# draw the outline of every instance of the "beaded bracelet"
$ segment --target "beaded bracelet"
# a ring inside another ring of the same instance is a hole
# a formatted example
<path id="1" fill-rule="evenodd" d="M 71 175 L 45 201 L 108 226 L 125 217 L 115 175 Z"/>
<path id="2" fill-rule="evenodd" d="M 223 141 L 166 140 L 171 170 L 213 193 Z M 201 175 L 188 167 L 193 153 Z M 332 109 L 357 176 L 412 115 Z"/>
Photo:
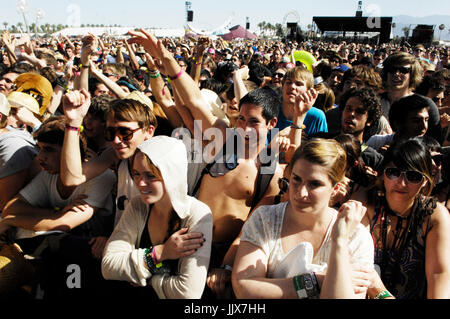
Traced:
<path id="1" fill-rule="evenodd" d="M 154 247 L 152 246 L 149 248 L 145 249 L 144 254 L 144 260 L 149 270 L 152 274 L 157 274 L 170 273 L 170 270 L 167 266 L 166 268 L 163 262 L 157 263 L 156 262 L 156 257 L 154 254 Z"/>
<path id="2" fill-rule="evenodd" d="M 293 124 L 292 123 L 290 127 L 296 129 L 305 129 L 306 128 L 305 125 L 302 125 L 301 127 L 297 125 Z"/>

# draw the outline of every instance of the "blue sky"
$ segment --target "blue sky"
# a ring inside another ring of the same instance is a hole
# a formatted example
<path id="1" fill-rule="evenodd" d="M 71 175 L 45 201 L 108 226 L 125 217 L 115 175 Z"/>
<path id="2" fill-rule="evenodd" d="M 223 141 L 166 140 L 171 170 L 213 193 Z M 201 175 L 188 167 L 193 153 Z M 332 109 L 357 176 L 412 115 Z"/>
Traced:
<path id="1" fill-rule="evenodd" d="M 113 25 L 171 28 L 179 28 L 183 26 L 185 19 L 185 0 L 121 0 L 61 0 L 57 1 L 43 0 L 21 0 L 28 2 L 28 24 L 36 21 L 36 11 L 40 8 L 45 12 L 45 16 L 39 23 L 62 24 L 83 23 Z M 304 26 L 312 22 L 312 16 L 354 16 L 358 1 L 354 0 L 229 0 L 222 1 L 205 0 L 191 0 L 191 8 L 194 12 L 193 26 L 204 29 L 213 29 L 219 26 L 233 15 L 232 25 L 240 24 L 245 25 L 246 17 L 250 17 L 251 30 L 257 30 L 257 24 L 262 21 L 274 23 L 282 22 L 286 14 L 292 11 L 296 11 L 300 18 L 300 24 Z M 406 15 L 424 17 L 422 16 L 445 14 L 450 16 L 450 1 L 446 0 L 371 0 L 362 2 L 364 15 L 371 16 L 376 15 L 387 16 Z M 7 22 L 11 25 L 24 20 L 17 11 L 16 4 L 19 0 L 0 0 L 1 5 L 0 16 L 0 28 L 3 28 L 2 22 Z M 292 14 L 287 17 L 288 22 L 295 19 Z M 442 21 L 449 29 L 450 21 Z"/>

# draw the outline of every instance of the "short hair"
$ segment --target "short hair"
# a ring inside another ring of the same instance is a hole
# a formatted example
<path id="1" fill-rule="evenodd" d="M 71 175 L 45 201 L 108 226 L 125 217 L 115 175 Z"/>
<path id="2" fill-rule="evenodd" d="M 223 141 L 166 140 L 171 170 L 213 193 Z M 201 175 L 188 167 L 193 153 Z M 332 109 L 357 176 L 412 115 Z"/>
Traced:
<path id="1" fill-rule="evenodd" d="M 345 82 L 349 80 L 354 78 L 358 78 L 365 83 L 363 85 L 379 90 L 382 86 L 382 79 L 378 72 L 377 72 L 372 68 L 365 65 L 357 65 L 348 70 L 344 73 L 343 78 L 340 85 L 340 90 L 341 92 Z"/>
<path id="2" fill-rule="evenodd" d="M 394 66 L 410 64 L 411 66 L 410 80 L 409 87 L 415 89 L 420 83 L 422 79 L 422 69 L 416 57 L 408 53 L 404 52 L 396 52 L 388 57 L 383 63 L 382 78 L 384 83 L 386 84 L 388 71 Z"/>
<path id="3" fill-rule="evenodd" d="M 53 144 L 61 146 L 63 145 L 64 137 L 65 132 L 66 120 L 65 116 L 52 116 L 43 122 L 39 129 L 35 132 L 33 134 L 34 139 L 39 142 Z M 85 136 L 82 131 L 79 136 L 80 140 L 80 148 L 81 158 L 84 159 L 86 154 L 87 142 Z"/>
<path id="4" fill-rule="evenodd" d="M 200 89 L 208 89 L 218 94 L 220 94 L 221 93 L 223 89 L 223 83 L 213 78 L 209 78 L 200 82 Z"/>
<path id="5" fill-rule="evenodd" d="M 279 111 L 282 106 L 281 100 L 279 98 L 278 94 L 268 87 L 258 88 L 253 90 L 248 93 L 241 99 L 239 104 L 239 108 L 241 108 L 243 104 L 250 104 L 258 106 L 262 108 L 262 115 L 266 120 L 267 123 L 274 118 L 278 116 Z"/>
<path id="6" fill-rule="evenodd" d="M 106 117 L 110 110 L 110 105 L 114 98 L 108 95 L 101 95 L 92 98 L 88 113 L 98 118 L 104 122 L 106 122 Z"/>
<path id="7" fill-rule="evenodd" d="M 157 127 L 157 121 L 155 116 L 151 109 L 147 106 L 136 100 L 132 99 L 117 99 L 112 101 L 110 105 L 110 110 L 107 116 L 107 119 L 113 119 L 117 121 L 121 121 L 132 122 L 136 121 L 138 123 L 139 127 L 145 130 L 152 126 L 156 129 Z"/>
<path id="8" fill-rule="evenodd" d="M 292 171 L 292 168 L 299 159 L 304 159 L 312 163 L 317 164 L 325 168 L 328 176 L 333 185 L 334 185 L 343 180 L 346 172 L 347 162 L 347 156 L 345 151 L 341 145 L 336 140 L 330 139 L 313 138 L 299 147 L 295 152 L 288 166 Z"/>
<path id="9" fill-rule="evenodd" d="M 420 84 L 415 91 L 415 93 L 420 94 L 425 96 L 430 92 L 428 91 L 433 90 L 439 93 L 445 91 L 445 87 L 438 77 L 432 76 L 425 76 Z"/>
<path id="10" fill-rule="evenodd" d="M 425 108 L 428 110 L 430 105 L 428 100 L 423 96 L 419 94 L 414 94 L 407 96 L 403 97 L 396 101 L 392 104 L 389 110 L 389 122 L 392 129 L 396 132 L 401 128 L 399 124 L 405 121 L 408 114 L 412 112 L 416 112 L 420 110 Z"/>
<path id="11" fill-rule="evenodd" d="M 14 63 L 14 64 L 4 70 L 3 71 L 0 75 L 0 77 L 8 73 L 15 73 L 20 75 L 20 74 L 33 72 L 35 70 L 33 66 L 27 63 Z"/>
<path id="12" fill-rule="evenodd" d="M 302 80 L 306 82 L 306 86 L 307 90 L 313 88 L 314 84 L 314 78 L 313 73 L 312 73 L 303 67 L 299 66 L 297 66 L 297 67 L 289 69 L 286 73 L 283 79 L 283 86 L 286 80 L 286 79 L 295 80 Z"/>
<path id="13" fill-rule="evenodd" d="M 103 70 L 107 69 L 107 68 L 111 69 L 114 73 L 122 77 L 127 75 L 126 66 L 125 64 L 119 63 L 107 63 L 103 65 Z"/>
<path id="14" fill-rule="evenodd" d="M 44 59 L 47 65 L 48 66 L 52 66 L 56 67 L 57 65 L 57 61 L 55 57 L 51 54 L 46 52 L 43 52 L 38 50 L 36 53 L 36 57 L 39 59 Z"/>

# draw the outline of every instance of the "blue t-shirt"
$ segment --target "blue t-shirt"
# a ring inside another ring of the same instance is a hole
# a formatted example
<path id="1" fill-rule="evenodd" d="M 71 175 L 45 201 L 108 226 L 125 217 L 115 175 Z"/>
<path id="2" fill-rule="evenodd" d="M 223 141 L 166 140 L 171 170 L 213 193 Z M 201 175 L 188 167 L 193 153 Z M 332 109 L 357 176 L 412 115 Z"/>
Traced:
<path id="1" fill-rule="evenodd" d="M 325 115 L 323 111 L 315 107 L 311 107 L 311 108 L 307 113 L 304 120 L 304 124 L 306 128 L 305 131 L 308 137 L 309 137 L 318 133 L 321 132 L 327 133 L 328 131 L 327 123 Z M 281 108 L 278 115 L 278 119 L 276 127 L 281 131 L 292 124 L 292 121 L 287 119 L 284 115 Z"/>

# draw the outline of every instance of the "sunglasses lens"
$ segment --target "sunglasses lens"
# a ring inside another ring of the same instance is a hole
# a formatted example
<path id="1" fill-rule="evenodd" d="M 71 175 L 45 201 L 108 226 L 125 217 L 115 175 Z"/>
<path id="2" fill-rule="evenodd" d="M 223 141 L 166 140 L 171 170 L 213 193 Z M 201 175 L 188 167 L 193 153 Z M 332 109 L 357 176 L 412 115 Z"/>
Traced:
<path id="1" fill-rule="evenodd" d="M 400 177 L 401 175 L 401 171 L 397 168 L 386 168 L 385 173 L 385 174 L 389 179 L 394 180 Z"/>
<path id="2" fill-rule="evenodd" d="M 406 178 L 410 183 L 417 184 L 421 183 L 423 179 L 423 175 L 421 173 L 414 171 L 408 171 L 404 174 L 406 174 Z"/>
<path id="3" fill-rule="evenodd" d="M 118 128 L 112 127 L 107 127 L 105 131 L 105 139 L 108 141 L 113 141 L 116 135 L 118 135 L 121 140 L 124 141 L 128 141 L 132 138 L 134 131 L 124 127 L 116 127 Z"/>

